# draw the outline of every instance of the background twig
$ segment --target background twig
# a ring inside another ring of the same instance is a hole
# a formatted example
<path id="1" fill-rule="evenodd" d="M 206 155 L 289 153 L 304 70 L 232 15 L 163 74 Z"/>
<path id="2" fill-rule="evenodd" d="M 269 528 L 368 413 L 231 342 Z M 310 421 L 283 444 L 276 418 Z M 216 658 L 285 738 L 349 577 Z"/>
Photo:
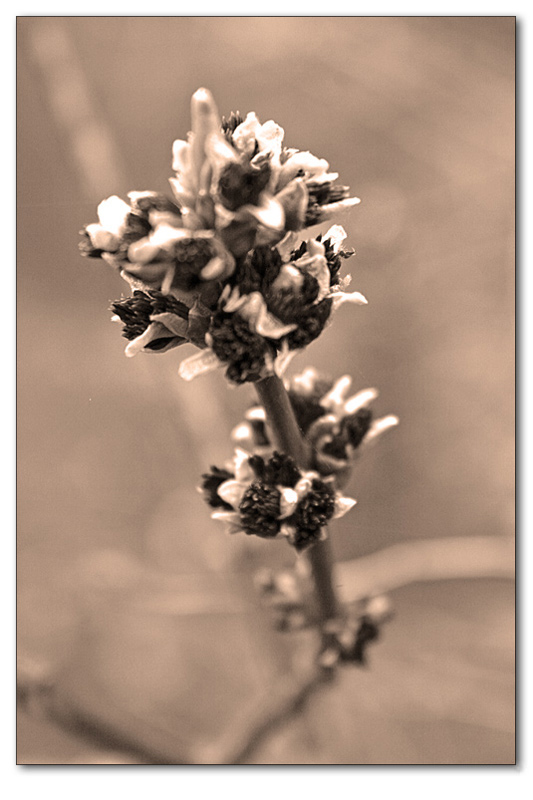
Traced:
<path id="1" fill-rule="evenodd" d="M 393 545 L 378 552 L 357 559 L 335 564 L 335 583 L 337 591 L 344 602 L 354 602 L 367 596 L 388 591 L 412 582 L 481 577 L 496 577 L 511 578 L 514 574 L 515 545 L 513 537 L 478 536 L 474 537 L 453 537 L 429 540 L 414 540 Z"/>

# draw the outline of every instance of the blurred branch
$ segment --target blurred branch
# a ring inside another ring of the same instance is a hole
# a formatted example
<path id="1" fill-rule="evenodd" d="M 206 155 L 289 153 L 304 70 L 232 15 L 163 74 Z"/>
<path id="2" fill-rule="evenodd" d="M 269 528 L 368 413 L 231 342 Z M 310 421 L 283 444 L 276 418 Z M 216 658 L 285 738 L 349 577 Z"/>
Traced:
<path id="1" fill-rule="evenodd" d="M 237 764 L 245 762 L 267 737 L 293 718 L 315 692 L 333 678 L 333 671 L 314 665 L 307 670 L 278 677 L 275 682 L 268 686 L 257 701 L 245 707 L 219 740 L 205 745 L 192 745 L 173 730 L 155 725 L 125 709 L 113 705 L 107 698 L 94 693 L 89 709 L 69 694 L 62 694 L 60 685 L 45 667 L 30 659 L 24 659 L 19 663 L 17 680 L 19 699 L 22 706 L 60 726 L 69 732 L 89 738 L 102 747 L 126 751 L 143 764 Z M 350 603 L 415 582 L 448 579 L 486 577 L 512 578 L 514 574 L 514 538 L 480 536 L 411 541 L 394 545 L 374 554 L 333 565 L 334 582 L 342 603 Z"/>
<path id="2" fill-rule="evenodd" d="M 135 757 L 139 763 L 155 765 L 194 765 L 241 764 L 256 750 L 268 735 L 289 721 L 299 711 L 314 692 L 334 677 L 331 670 L 313 666 L 310 671 L 282 676 L 266 688 L 258 700 L 243 708 L 229 730 L 224 731 L 219 740 L 204 746 L 188 743 L 173 730 L 153 724 L 128 710 L 113 705 L 108 698 L 93 695 L 89 709 L 67 694 L 62 695 L 60 686 L 54 685 L 52 677 L 43 669 L 29 677 L 19 665 L 18 683 L 24 686 L 24 692 L 19 693 L 20 705 L 32 713 L 45 718 L 70 733 L 87 739 L 101 748 L 125 752 Z"/>
<path id="3" fill-rule="evenodd" d="M 448 579 L 487 577 L 513 578 L 514 574 L 515 558 L 515 543 L 513 537 L 479 536 L 475 537 L 453 537 L 429 540 L 414 540 L 393 545 L 373 554 L 335 565 L 335 583 L 341 599 L 347 603 L 355 602 L 370 595 L 386 592 L 410 583 Z"/>
<path id="4" fill-rule="evenodd" d="M 269 735 L 290 721 L 304 706 L 313 693 L 334 677 L 333 671 L 314 665 L 307 673 L 283 676 L 270 686 L 253 706 L 245 707 L 232 727 L 225 735 L 223 741 L 199 750 L 197 754 L 197 763 L 208 764 L 242 764 L 259 746 Z"/>

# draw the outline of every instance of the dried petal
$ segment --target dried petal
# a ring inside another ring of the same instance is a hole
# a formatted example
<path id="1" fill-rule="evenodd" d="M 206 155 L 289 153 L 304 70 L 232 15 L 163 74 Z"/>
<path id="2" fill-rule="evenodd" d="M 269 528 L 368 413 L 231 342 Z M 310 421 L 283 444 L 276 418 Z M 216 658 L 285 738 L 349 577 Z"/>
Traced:
<path id="1" fill-rule="evenodd" d="M 206 348 L 181 362 L 178 371 L 179 376 L 185 380 L 188 381 L 219 368 L 222 364 L 210 348 Z"/>
<path id="2" fill-rule="evenodd" d="M 236 480 L 227 480 L 218 487 L 217 493 L 223 500 L 234 508 L 237 509 L 247 488 L 247 483 Z"/>
<path id="3" fill-rule="evenodd" d="M 356 505 L 357 501 L 353 498 L 341 497 L 337 497 L 335 501 L 335 509 L 334 513 L 333 518 L 339 518 L 343 516 Z"/>

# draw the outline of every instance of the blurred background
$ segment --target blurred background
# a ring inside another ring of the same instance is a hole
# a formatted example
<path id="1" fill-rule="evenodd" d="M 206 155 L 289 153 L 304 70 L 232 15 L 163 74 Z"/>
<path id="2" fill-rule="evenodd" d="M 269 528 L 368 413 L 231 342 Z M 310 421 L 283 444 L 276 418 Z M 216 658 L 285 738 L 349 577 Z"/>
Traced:
<path id="1" fill-rule="evenodd" d="M 210 518 L 195 488 L 202 470 L 230 456 L 229 432 L 254 396 L 250 386 L 231 390 L 218 373 L 185 385 L 176 375 L 180 359 L 194 352 L 187 346 L 164 355 L 126 359 L 119 326 L 110 323 L 109 303 L 127 293 L 127 286 L 103 262 L 81 259 L 77 247 L 81 226 L 95 220 L 100 199 L 134 190 L 168 191 L 172 141 L 187 135 L 190 95 L 201 85 L 212 90 L 221 113 L 255 110 L 261 121 L 273 119 L 285 128 L 285 143 L 325 158 L 363 202 L 341 221 L 357 254 L 348 264 L 353 286 L 369 299 L 368 307 L 343 307 L 322 337 L 292 363 L 291 374 L 311 363 L 334 377 L 350 372 L 356 389 L 377 386 L 376 414 L 396 413 L 402 421 L 358 465 L 347 492 L 359 500 L 355 510 L 336 524 L 332 543 L 337 559 L 354 558 L 407 539 L 469 535 L 512 535 L 514 524 L 514 20 L 510 17 L 219 17 L 18 17 L 18 644 L 23 654 L 57 675 L 68 702 L 88 710 L 98 702 L 139 715 L 194 742 L 224 735 L 245 702 L 290 662 L 291 640 L 270 630 L 268 618 L 258 607 L 250 581 L 257 567 L 291 565 L 294 553 L 283 544 L 228 537 Z M 486 579 L 411 586 L 392 593 L 397 615 L 371 653 L 369 669 L 344 671 L 338 684 L 316 696 L 309 708 L 258 748 L 248 763 L 380 764 L 514 762 L 514 589 L 510 581 Z M 93 745 L 23 711 L 19 715 L 18 763 L 136 763 L 102 744 Z"/>

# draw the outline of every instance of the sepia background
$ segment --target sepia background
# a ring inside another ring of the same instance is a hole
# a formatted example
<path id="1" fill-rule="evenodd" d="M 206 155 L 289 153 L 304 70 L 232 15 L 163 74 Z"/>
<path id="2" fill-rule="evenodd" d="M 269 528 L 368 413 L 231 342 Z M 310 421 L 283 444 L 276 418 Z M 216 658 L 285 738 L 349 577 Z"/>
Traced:
<path id="1" fill-rule="evenodd" d="M 396 413 L 402 421 L 356 467 L 348 492 L 359 500 L 355 510 L 336 524 L 332 543 L 337 559 L 353 558 L 408 539 L 470 535 L 512 535 L 514 524 L 514 17 L 298 18 L 18 17 L 18 644 L 23 660 L 54 678 L 66 702 L 86 712 L 103 705 L 175 731 L 188 741 L 223 737 L 246 701 L 290 662 L 291 639 L 271 631 L 251 586 L 253 572 L 262 565 L 292 564 L 293 554 L 284 544 L 228 538 L 210 518 L 195 489 L 200 472 L 230 455 L 228 435 L 253 397 L 251 386 L 231 390 L 218 373 L 185 385 L 176 370 L 189 348 L 126 360 L 119 327 L 110 323 L 109 304 L 128 288 L 104 263 L 79 258 L 78 231 L 94 219 L 101 198 L 135 189 L 167 191 L 172 141 L 188 132 L 190 95 L 200 86 L 211 88 L 221 113 L 255 110 L 260 120 L 275 119 L 285 130 L 285 144 L 325 157 L 363 203 L 341 221 L 357 254 L 348 264 L 354 287 L 369 299 L 368 307 L 343 307 L 323 336 L 293 362 L 291 373 L 311 363 L 335 377 L 350 372 L 356 389 L 377 386 L 377 414 Z M 481 580 L 417 584 L 392 593 L 396 617 L 371 651 L 369 669 L 351 669 L 250 757 L 249 763 L 364 764 L 508 764 L 514 761 L 514 588 L 510 580 Z M 18 763 L 137 763 L 105 742 L 91 743 L 23 710 L 19 715 Z"/>

